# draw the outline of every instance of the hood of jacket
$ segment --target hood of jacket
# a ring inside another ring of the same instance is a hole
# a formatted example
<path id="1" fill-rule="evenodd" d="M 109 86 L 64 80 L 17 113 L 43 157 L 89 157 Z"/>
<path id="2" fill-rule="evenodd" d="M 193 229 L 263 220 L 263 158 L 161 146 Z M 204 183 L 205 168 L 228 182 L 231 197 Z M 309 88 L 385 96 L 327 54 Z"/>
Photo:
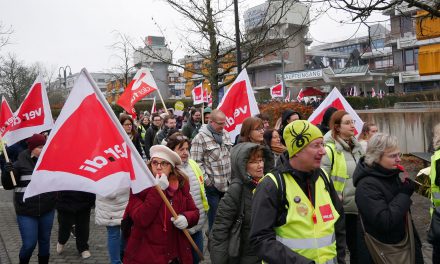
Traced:
<path id="1" fill-rule="evenodd" d="M 366 165 L 365 161 L 363 156 L 358 163 L 355 170 L 353 174 L 353 183 L 355 187 L 356 187 L 360 180 L 366 177 L 387 178 L 392 178 L 398 176 L 401 171 L 398 169 L 387 169 L 376 163 L 375 164 L 374 162 L 372 166 Z"/>
<path id="2" fill-rule="evenodd" d="M 243 182 L 247 182 L 252 181 L 248 174 L 246 170 L 247 165 L 249 158 L 250 153 L 253 149 L 258 148 L 262 149 L 263 153 L 263 158 L 265 161 L 265 167 L 270 165 L 266 162 L 271 154 L 269 149 L 261 145 L 254 143 L 248 142 L 244 142 L 234 146 L 231 150 L 231 164 L 232 178 L 240 178 Z M 266 167 L 265 170 L 266 172 Z"/>
<path id="3" fill-rule="evenodd" d="M 297 114 L 300 120 L 301 118 L 301 117 L 300 113 L 290 109 L 288 109 L 282 112 L 282 127 L 285 127 L 287 125 L 287 121 L 290 117 L 291 116 L 295 114 Z"/>

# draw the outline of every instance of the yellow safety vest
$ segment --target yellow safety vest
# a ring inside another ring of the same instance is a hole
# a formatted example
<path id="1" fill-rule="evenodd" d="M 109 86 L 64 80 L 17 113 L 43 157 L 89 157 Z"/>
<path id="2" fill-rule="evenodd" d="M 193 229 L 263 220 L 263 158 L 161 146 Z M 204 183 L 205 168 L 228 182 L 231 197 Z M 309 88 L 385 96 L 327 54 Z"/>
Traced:
<path id="1" fill-rule="evenodd" d="M 198 180 L 200 187 L 200 192 L 204 209 L 207 212 L 209 210 L 209 206 L 206 195 L 204 185 L 204 180 L 203 173 L 199 166 L 198 166 L 197 162 L 191 159 L 188 159 L 188 162 L 190 166 L 194 172 Z"/>
<path id="2" fill-rule="evenodd" d="M 330 176 L 333 182 L 333 184 L 338 195 L 342 196 L 346 181 L 349 177 L 347 172 L 347 168 L 345 158 L 343 152 L 336 151 L 335 143 L 327 143 L 325 148 L 328 156 L 331 163 L 331 169 Z"/>
<path id="3" fill-rule="evenodd" d="M 435 184 L 436 173 L 436 160 L 440 159 L 440 150 L 437 150 L 431 158 L 431 169 L 430 173 L 431 185 L 431 198 L 433 206 L 433 208 L 440 206 L 440 187 Z M 432 209 L 431 212 L 432 214 Z"/>
<path id="4" fill-rule="evenodd" d="M 141 125 L 137 128 L 141 130 L 141 133 L 140 133 L 142 140 L 145 140 L 146 130 L 142 125 Z"/>
<path id="5" fill-rule="evenodd" d="M 323 190 L 321 191 L 315 191 L 315 208 L 309 199 L 291 175 L 287 174 L 282 174 L 285 180 L 286 190 L 286 198 L 289 202 L 289 206 L 285 224 L 279 227 L 275 227 L 276 239 L 295 252 L 320 264 L 337 263 L 337 256 L 335 232 L 334 226 L 339 217 L 338 213 L 334 207 L 329 192 L 325 190 L 325 182 L 320 176 L 315 184 L 315 190 Z M 277 186 L 277 180 L 273 174 L 267 174 L 275 183 Z"/>

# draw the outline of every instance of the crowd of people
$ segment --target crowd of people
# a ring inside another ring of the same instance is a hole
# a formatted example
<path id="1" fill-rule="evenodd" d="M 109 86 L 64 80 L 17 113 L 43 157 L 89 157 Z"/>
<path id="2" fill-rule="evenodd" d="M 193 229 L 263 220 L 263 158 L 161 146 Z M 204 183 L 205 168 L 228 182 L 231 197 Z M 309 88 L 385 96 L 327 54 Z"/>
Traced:
<path id="1" fill-rule="evenodd" d="M 404 172 L 397 137 L 378 132 L 376 124 L 366 123 L 358 140 L 356 136 L 355 121 L 349 113 L 331 107 L 325 111 L 321 125 L 316 126 L 303 119 L 300 113 L 293 110 L 285 110 L 275 126 L 271 126 L 271 118 L 264 114 L 246 118 L 237 137 L 232 140 L 226 129 L 226 115 L 219 110 L 193 108 L 181 118 L 171 112 L 153 113 L 143 112 L 137 120 L 125 114 L 120 115 L 120 123 L 154 176 L 155 185 L 134 195 L 128 187 L 105 197 L 78 191 L 65 191 L 43 194 L 23 200 L 23 194 L 32 178 L 32 172 L 46 140 L 45 134 L 37 134 L 8 148 L 12 162 L 1 159 L 3 188 L 14 191 L 14 203 L 22 244 L 18 257 L 20 263 L 28 263 L 38 243 L 38 263 L 49 263 L 52 226 L 56 213 L 59 227 L 55 253 L 62 254 L 72 232 L 75 236 L 78 253 L 84 260 L 92 256 L 88 243 L 90 216 L 94 207 L 96 224 L 106 227 L 109 262 L 113 264 L 124 263 L 200 263 L 200 253 L 207 245 L 212 263 L 346 263 L 346 251 L 351 263 L 424 263 L 419 235 L 414 227 L 410 207 L 415 184 Z M 436 151 L 432 159 L 431 180 L 433 206 L 440 206 L 440 186 L 440 125 L 435 126 L 433 144 Z M 440 239 L 433 243 L 433 263 L 440 263 Z M 9 172 L 14 172 L 17 185 L 13 185 Z"/>

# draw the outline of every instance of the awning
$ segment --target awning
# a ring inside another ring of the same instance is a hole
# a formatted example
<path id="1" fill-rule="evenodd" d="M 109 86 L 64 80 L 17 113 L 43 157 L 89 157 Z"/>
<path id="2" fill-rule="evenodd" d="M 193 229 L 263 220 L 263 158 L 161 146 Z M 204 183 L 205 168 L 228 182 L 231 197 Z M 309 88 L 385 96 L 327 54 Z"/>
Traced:
<path id="1" fill-rule="evenodd" d="M 303 96 L 322 96 L 325 94 L 319 90 L 312 87 L 306 87 L 303 91 Z"/>
<path id="2" fill-rule="evenodd" d="M 421 76 L 424 75 L 429 75 L 440 74 L 440 44 L 432 44 L 434 45 L 421 46 L 419 49 L 419 53 L 418 57 L 419 61 L 419 73 Z"/>

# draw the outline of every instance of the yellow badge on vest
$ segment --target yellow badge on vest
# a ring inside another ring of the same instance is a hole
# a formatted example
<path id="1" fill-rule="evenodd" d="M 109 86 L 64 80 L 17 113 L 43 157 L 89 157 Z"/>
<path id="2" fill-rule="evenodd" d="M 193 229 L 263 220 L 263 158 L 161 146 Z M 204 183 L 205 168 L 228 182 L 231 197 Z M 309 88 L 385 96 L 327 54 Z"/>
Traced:
<path id="1" fill-rule="evenodd" d="M 296 210 L 297 212 L 300 216 L 304 217 L 308 215 L 309 208 L 308 207 L 305 203 L 301 202 L 296 205 Z"/>

